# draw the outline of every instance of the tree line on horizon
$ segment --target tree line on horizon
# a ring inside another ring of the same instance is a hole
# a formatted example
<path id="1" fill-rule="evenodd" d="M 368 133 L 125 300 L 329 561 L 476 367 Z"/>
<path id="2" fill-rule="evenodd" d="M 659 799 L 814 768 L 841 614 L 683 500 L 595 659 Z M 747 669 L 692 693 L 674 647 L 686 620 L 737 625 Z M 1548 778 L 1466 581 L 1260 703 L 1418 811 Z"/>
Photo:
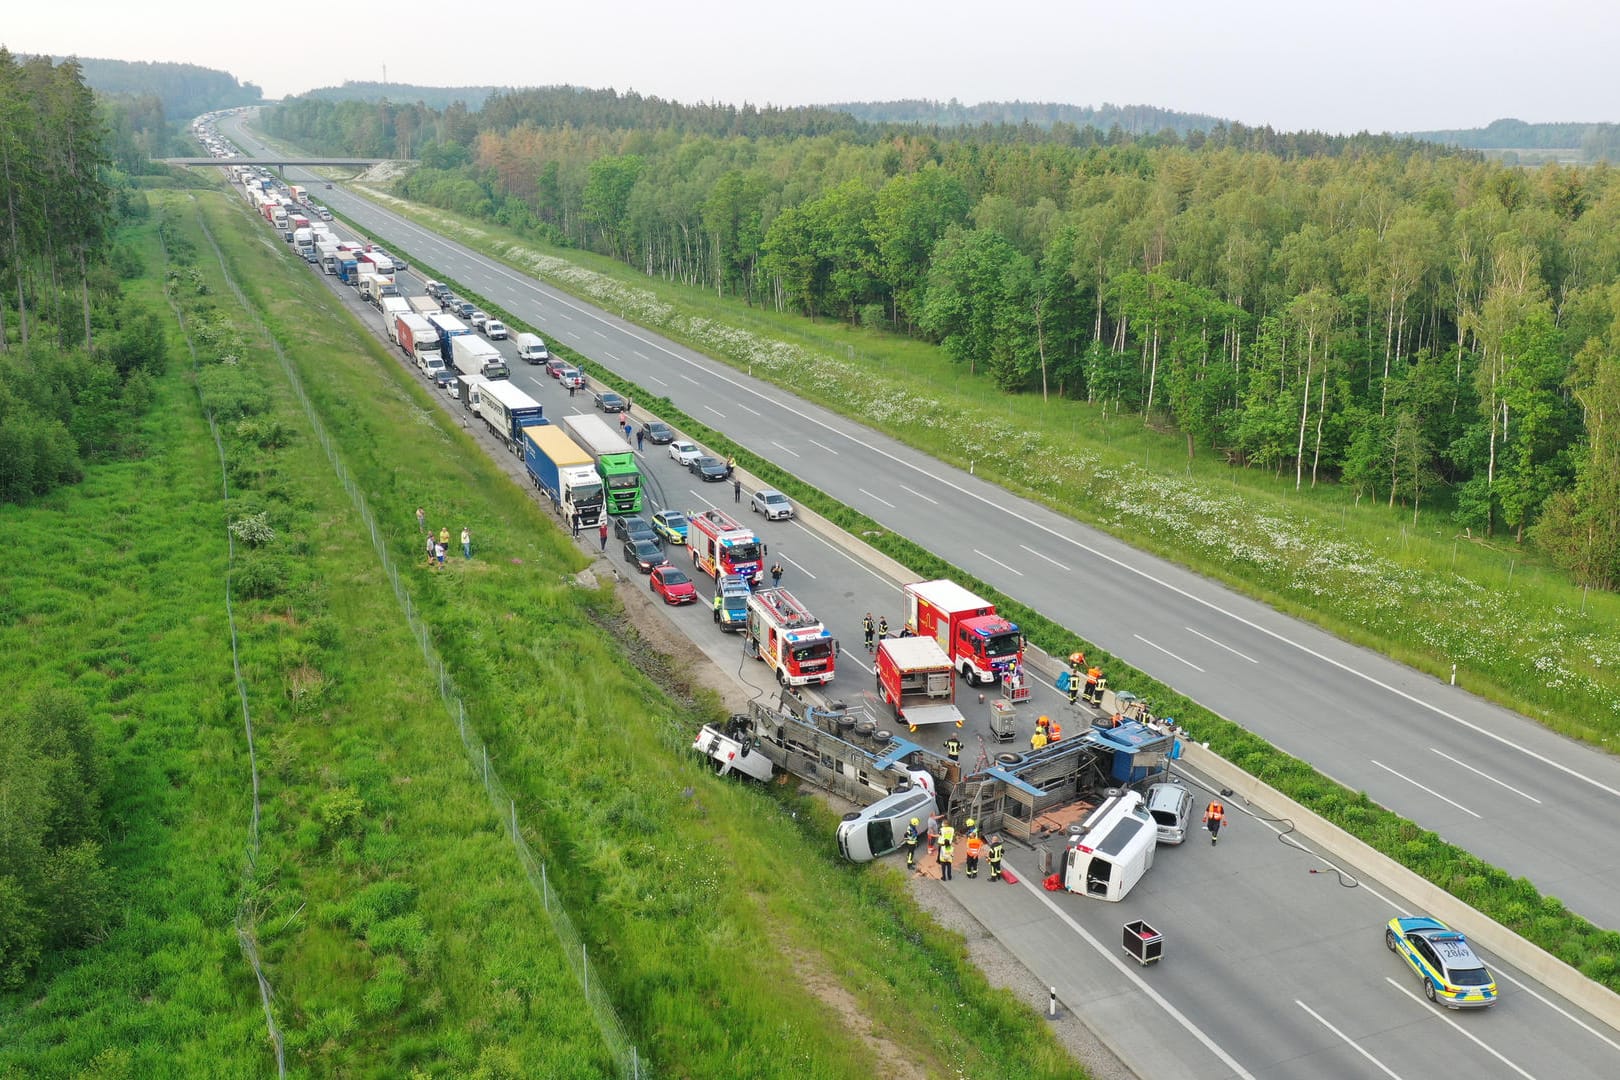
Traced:
<path id="1" fill-rule="evenodd" d="M 403 194 L 557 243 L 604 252 L 648 273 L 781 310 L 878 326 L 923 337 L 1006 393 L 1061 394 L 1177 426 L 1191 454 L 1217 452 L 1238 467 L 1273 469 L 1301 486 L 1334 480 L 1391 505 L 1444 507 L 1462 528 L 1536 542 L 1581 582 L 1613 588 L 1620 578 L 1620 357 L 1620 186 L 1609 168 L 1519 170 L 1415 140 L 1224 127 L 1208 133 L 1139 137 L 1008 126 L 947 131 L 860 124 L 817 130 L 818 117 L 783 114 L 749 134 L 737 109 L 680 106 L 595 94 L 497 94 L 481 112 L 402 110 L 302 102 L 270 114 L 272 131 L 323 150 L 361 150 L 337 141 L 358 130 L 388 144 L 390 131 L 408 126 L 423 165 L 399 185 Z"/>

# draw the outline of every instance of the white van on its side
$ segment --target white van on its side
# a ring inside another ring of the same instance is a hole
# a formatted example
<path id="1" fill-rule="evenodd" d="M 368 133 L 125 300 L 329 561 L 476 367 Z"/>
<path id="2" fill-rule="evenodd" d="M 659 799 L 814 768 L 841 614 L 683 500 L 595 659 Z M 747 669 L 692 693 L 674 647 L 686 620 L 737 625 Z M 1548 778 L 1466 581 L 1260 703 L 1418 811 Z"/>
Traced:
<path id="1" fill-rule="evenodd" d="M 1081 833 L 1072 839 L 1065 855 L 1063 883 L 1066 890 L 1112 902 L 1121 901 L 1152 865 L 1158 834 L 1157 824 L 1144 806 L 1141 794 L 1133 790 L 1111 795 L 1081 822 Z"/>

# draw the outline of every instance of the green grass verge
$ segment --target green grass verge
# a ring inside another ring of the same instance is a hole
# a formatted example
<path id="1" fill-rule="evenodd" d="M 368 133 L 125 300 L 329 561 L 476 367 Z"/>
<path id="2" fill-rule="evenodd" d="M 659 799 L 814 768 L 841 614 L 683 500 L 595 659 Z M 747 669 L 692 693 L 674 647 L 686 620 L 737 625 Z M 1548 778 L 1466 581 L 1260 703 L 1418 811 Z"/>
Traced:
<path id="1" fill-rule="evenodd" d="M 1160 715 L 1172 715 L 1215 752 L 1604 985 L 1620 992 L 1620 932 L 1602 929 L 1566 909 L 1558 899 L 1542 896 L 1531 882 L 1515 877 L 1374 803 L 1363 793 L 1349 790 L 1243 728 L 1207 710 L 1023 604 L 1010 599 L 929 550 L 898 535 L 739 445 L 723 434 L 675 407 L 669 400 L 624 379 L 567 346 L 551 342 L 551 350 L 719 453 L 735 456 L 740 465 L 925 578 L 948 577 L 994 601 L 1000 610 L 1021 625 L 1030 639 L 1054 656 L 1065 656 L 1078 647 L 1105 666 L 1116 689 L 1128 688 L 1153 702 Z M 514 328 L 541 331 L 486 300 L 481 305 Z M 450 279 L 439 277 L 465 297 L 478 295 Z M 1593 619 L 1604 617 L 1595 603 Z M 1397 650 L 1397 659 L 1413 660 Z M 1605 611 L 1612 598 L 1600 600 Z M 945 450 L 943 444 L 923 449 Z"/>
<path id="2" fill-rule="evenodd" d="M 431 400 L 429 392 L 309 274 L 237 207 L 206 201 L 202 207 L 227 245 L 231 268 L 290 355 L 351 472 L 377 511 L 399 564 L 419 564 L 413 510 L 425 505 L 433 522 L 471 526 L 479 557 L 445 574 L 417 569 L 409 588 L 517 805 L 527 838 L 540 853 L 654 1075 L 795 1077 L 866 1077 L 882 1071 L 873 1039 L 929 1074 L 1072 1077 L 1077 1069 L 1029 1008 L 986 984 L 958 936 L 938 930 L 910 901 L 900 874 L 844 865 L 832 849 L 833 818 L 814 801 L 717 779 L 689 749 L 695 727 L 719 714 L 719 704 L 685 688 L 682 675 L 648 649 L 607 588 L 584 590 L 572 576 L 588 561 L 525 487 L 511 481 Z"/>
<path id="3" fill-rule="evenodd" d="M 0 628 L 11 693 L 67 685 L 90 702 L 108 761 L 107 851 L 121 895 L 121 918 L 103 943 L 65 957 L 0 1006 L 0 1076 L 260 1077 L 274 1072 L 259 994 L 232 927 L 244 902 L 259 939 L 293 1076 L 563 1075 L 611 1068 L 571 976 L 456 739 L 367 539 L 349 521 L 348 500 L 317 447 L 297 433 L 299 414 L 248 319 L 221 288 L 217 267 L 202 259 L 173 278 L 206 367 L 194 378 L 188 361 L 172 363 L 144 429 L 142 456 L 91 470 L 84 484 L 0 515 L 0 538 L 20 552 L 51 546 L 50 573 L 16 577 L 6 597 L 15 615 Z M 263 779 L 263 844 L 250 894 L 241 895 L 250 816 L 250 778 L 224 608 L 227 521 L 262 511 L 277 539 L 238 556 L 236 618 Z M 223 502 L 220 462 L 199 408 L 194 382 L 220 401 L 239 391 L 253 418 L 224 424 L 233 499 Z M 132 237 L 152 267 L 164 261 L 149 228 Z M 209 250 L 182 209 L 177 231 L 198 253 Z M 155 277 L 134 290 L 165 313 Z M 182 198 L 155 197 L 156 206 L 185 207 Z M 175 357 L 189 357 L 176 333 Z"/>

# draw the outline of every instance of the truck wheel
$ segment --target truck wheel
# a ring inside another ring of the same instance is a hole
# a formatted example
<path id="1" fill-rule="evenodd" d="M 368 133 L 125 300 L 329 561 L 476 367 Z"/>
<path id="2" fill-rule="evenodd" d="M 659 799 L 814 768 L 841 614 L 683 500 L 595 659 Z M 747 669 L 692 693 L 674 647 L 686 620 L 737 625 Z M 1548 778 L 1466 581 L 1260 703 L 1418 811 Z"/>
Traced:
<path id="1" fill-rule="evenodd" d="M 977 681 L 974 675 L 973 668 L 969 665 L 964 663 L 961 669 L 961 674 L 965 683 L 971 688 L 977 685 Z"/>
<path id="2" fill-rule="evenodd" d="M 1022 763 L 1024 759 L 1024 755 L 1020 753 L 1004 752 L 996 756 L 996 760 L 1000 765 L 1011 766 L 1017 765 Z"/>
<path id="3" fill-rule="evenodd" d="M 785 673 L 781 668 L 777 668 L 776 674 L 779 684 L 786 687 L 786 678 Z"/>

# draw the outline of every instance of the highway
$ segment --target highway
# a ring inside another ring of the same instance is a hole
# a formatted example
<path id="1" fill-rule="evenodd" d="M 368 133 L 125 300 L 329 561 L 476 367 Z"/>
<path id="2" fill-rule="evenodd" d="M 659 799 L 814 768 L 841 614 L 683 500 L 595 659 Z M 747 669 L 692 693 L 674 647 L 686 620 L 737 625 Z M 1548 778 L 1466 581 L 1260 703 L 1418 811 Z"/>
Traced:
<path id="1" fill-rule="evenodd" d="M 1373 882 L 1340 889 L 1335 875 L 1306 873 L 1325 864 L 1320 857 L 1279 841 L 1268 823 L 1241 817 L 1217 850 L 1196 834 L 1182 848 L 1160 849 L 1154 869 L 1123 904 L 1113 905 L 1040 889 L 1033 854 L 1017 850 L 1008 860 L 1023 880 L 1017 887 L 959 880 L 948 886 L 1000 939 L 1145 1076 L 1411 1077 L 1462 1071 L 1491 1076 L 1609 1076 L 1620 1044 L 1615 1034 L 1500 964 L 1494 964 L 1504 1000 L 1486 1013 L 1447 1014 L 1422 1000 L 1415 978 L 1381 946 L 1382 923 L 1407 909 Z M 524 309 L 523 290 L 548 291 L 499 268 L 490 281 L 511 284 L 516 296 L 489 291 L 504 306 L 606 363 L 609 349 L 661 358 L 669 397 L 752 448 L 775 445 L 795 471 L 828 490 L 862 488 L 872 501 L 901 504 L 901 487 L 944 508 L 934 547 L 955 561 L 970 562 L 944 538 L 961 534 L 977 500 L 995 492 L 872 434 L 703 361 L 673 359 L 645 332 L 571 315 L 576 342 L 558 318 L 535 317 Z M 860 613 L 869 608 L 899 624 L 895 584 L 797 523 L 764 523 L 751 520 L 788 569 L 787 584 L 834 628 L 847 644 L 834 693 L 853 693 L 872 685 L 858 643 Z M 656 504 L 682 508 L 729 499 L 729 485 L 703 485 L 649 443 L 643 458 Z M 761 664 L 742 660 L 738 638 L 719 634 L 702 606 L 668 611 L 669 617 L 725 666 L 767 693 L 774 689 Z M 1071 525 L 1032 528 L 1017 540 L 1058 559 L 1071 536 L 1103 555 L 1140 568 L 1151 564 L 1105 539 L 1083 534 Z M 1151 969 L 1128 967 L 1118 941 L 1123 922 L 1146 917 L 1167 934 L 1166 961 Z M 537 369 L 515 366 L 513 380 L 542 401 L 551 417 L 590 408 L 586 395 L 573 399 Z M 457 267 L 408 227 L 377 227 L 391 247 L 426 259 L 471 285 L 478 258 Z M 1117 594 L 1182 591 L 1207 600 L 1208 584 L 1163 572 L 1156 583 L 1120 566 Z M 1158 647 L 1168 647 L 1173 618 L 1136 619 L 1129 629 Z M 1200 621 L 1184 620 L 1233 650 L 1241 648 L 1213 609 Z M 1096 592 L 1051 595 L 1041 610 L 1094 604 Z M 318 193 L 357 221 L 365 204 L 337 190 Z M 982 710 L 967 700 L 971 760 Z M 1296 659 L 1283 673 L 1302 679 L 1321 661 Z M 858 457 L 847 466 L 808 470 L 808 462 Z M 373 323 L 379 320 L 344 287 L 333 286 Z M 682 376 L 696 381 L 690 403 L 675 392 Z M 1057 713 L 1057 695 L 1040 686 L 1041 707 Z M 1271 627 L 1243 608 L 1235 609 L 1258 627 Z M 1325 715 L 1315 698 L 1301 715 Z M 1230 675 L 1232 660 L 1204 668 Z M 588 347 L 599 332 L 611 347 Z M 1118 599 L 1104 610 L 1128 611 Z M 869 480 L 869 466 L 888 480 Z"/>

